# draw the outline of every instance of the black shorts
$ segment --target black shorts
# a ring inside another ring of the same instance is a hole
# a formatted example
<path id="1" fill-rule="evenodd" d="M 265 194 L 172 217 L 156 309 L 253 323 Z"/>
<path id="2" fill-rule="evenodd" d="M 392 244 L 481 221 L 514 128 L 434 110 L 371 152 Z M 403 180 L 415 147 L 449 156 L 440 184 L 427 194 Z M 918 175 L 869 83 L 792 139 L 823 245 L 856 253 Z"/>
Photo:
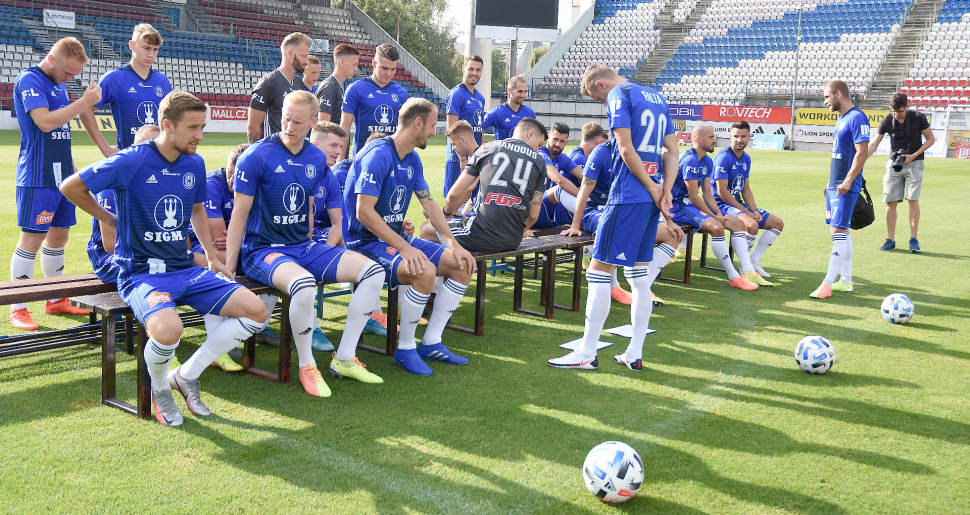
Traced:
<path id="1" fill-rule="evenodd" d="M 497 240 L 493 238 L 482 237 L 475 229 L 474 221 L 476 217 L 458 217 L 451 219 L 448 223 L 450 228 L 457 242 L 466 250 L 470 252 L 504 252 L 513 250 L 517 248 L 521 242 L 521 236 L 514 240 Z M 438 234 L 439 240 L 445 245 L 443 238 Z"/>

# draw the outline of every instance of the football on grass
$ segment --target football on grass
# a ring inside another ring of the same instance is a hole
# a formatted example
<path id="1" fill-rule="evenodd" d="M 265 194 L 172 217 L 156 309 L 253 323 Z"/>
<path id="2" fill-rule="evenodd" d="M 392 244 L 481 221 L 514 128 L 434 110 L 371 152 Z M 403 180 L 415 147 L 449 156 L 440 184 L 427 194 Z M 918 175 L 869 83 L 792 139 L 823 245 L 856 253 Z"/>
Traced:
<path id="1" fill-rule="evenodd" d="M 835 359 L 835 350 L 830 341 L 821 336 L 815 335 L 810 335 L 800 340 L 796 346 L 794 355 L 796 362 L 801 369 L 807 373 L 816 374 L 824 374 L 834 365 Z"/>
<path id="2" fill-rule="evenodd" d="M 884 319 L 894 324 L 903 324 L 907 322 L 912 318 L 915 308 L 913 303 L 906 295 L 899 293 L 893 293 L 885 298 L 881 306 L 881 312 Z"/>
<path id="3" fill-rule="evenodd" d="M 583 466 L 583 475 L 585 483 L 590 492 L 604 502 L 609 503 L 621 503 L 627 501 L 636 495 L 644 479 L 644 467 L 641 459 L 635 450 L 625 443 L 614 441 L 610 441 L 599 444 L 588 453 Z"/>

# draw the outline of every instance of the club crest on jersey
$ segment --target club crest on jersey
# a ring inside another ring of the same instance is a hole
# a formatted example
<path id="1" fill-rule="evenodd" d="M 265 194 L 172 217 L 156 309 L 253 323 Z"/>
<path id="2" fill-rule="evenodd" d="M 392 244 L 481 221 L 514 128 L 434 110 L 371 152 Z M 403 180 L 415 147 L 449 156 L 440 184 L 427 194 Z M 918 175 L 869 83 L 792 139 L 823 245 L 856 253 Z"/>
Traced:
<path id="1" fill-rule="evenodd" d="M 148 295 L 146 300 L 149 306 L 150 307 L 154 307 L 160 303 L 171 302 L 171 296 L 168 292 L 163 292 L 155 291 Z"/>
<path id="2" fill-rule="evenodd" d="M 326 189 L 324 186 L 320 186 L 316 196 L 318 198 L 325 198 L 326 196 Z"/>
<path id="3" fill-rule="evenodd" d="M 476 129 L 480 130 L 483 123 L 483 114 L 482 110 L 475 110 L 473 116 L 473 124 Z"/>
<path id="4" fill-rule="evenodd" d="M 306 177 L 311 179 L 314 178 L 316 174 L 316 170 L 315 166 L 311 164 L 307 164 L 305 168 Z"/>
<path id="5" fill-rule="evenodd" d="M 155 103 L 147 101 L 138 105 L 137 112 L 138 119 L 145 125 L 155 125 L 158 123 L 157 118 L 157 107 Z"/>
<path id="6" fill-rule="evenodd" d="M 178 196 L 172 195 L 166 195 L 159 199 L 154 210 L 154 218 L 157 226 L 164 231 L 172 231 L 182 226 L 183 206 L 182 200 Z"/>
<path id="7" fill-rule="evenodd" d="M 390 210 L 394 213 L 399 213 L 404 207 L 406 199 L 407 190 L 405 186 L 401 185 L 396 187 L 389 200 L 389 204 Z"/>
<path id="8" fill-rule="evenodd" d="M 736 175 L 732 181 L 731 188 L 731 193 L 740 193 L 743 189 L 745 181 L 743 175 Z"/>
<path id="9" fill-rule="evenodd" d="M 394 93 L 392 93 L 391 96 L 392 101 L 395 102 L 399 102 L 399 97 Z"/>
<path id="10" fill-rule="evenodd" d="M 414 172 L 413 167 L 409 166 L 407 168 L 407 176 L 409 180 L 413 178 Z"/>
<path id="11" fill-rule="evenodd" d="M 266 256 L 265 255 L 264 262 L 267 264 L 271 264 L 277 259 L 283 256 L 285 254 L 279 253 L 271 253 Z"/>
<path id="12" fill-rule="evenodd" d="M 190 173 L 186 173 L 183 177 L 182 181 L 183 185 L 186 189 L 190 189 L 194 188 L 195 184 L 195 178 L 194 174 Z"/>
<path id="13" fill-rule="evenodd" d="M 391 123 L 393 118 L 393 110 L 389 105 L 383 104 L 376 108 L 375 113 L 375 117 L 378 123 L 382 125 L 387 125 Z"/>
<path id="14" fill-rule="evenodd" d="M 159 86 L 156 86 L 154 89 L 156 96 L 160 98 L 164 97 L 164 93 L 163 89 Z"/>
<path id="15" fill-rule="evenodd" d="M 295 214 L 303 207 L 305 200 L 305 192 L 302 186 L 296 183 L 292 183 L 285 188 L 283 196 L 283 203 L 285 210 L 291 214 Z"/>

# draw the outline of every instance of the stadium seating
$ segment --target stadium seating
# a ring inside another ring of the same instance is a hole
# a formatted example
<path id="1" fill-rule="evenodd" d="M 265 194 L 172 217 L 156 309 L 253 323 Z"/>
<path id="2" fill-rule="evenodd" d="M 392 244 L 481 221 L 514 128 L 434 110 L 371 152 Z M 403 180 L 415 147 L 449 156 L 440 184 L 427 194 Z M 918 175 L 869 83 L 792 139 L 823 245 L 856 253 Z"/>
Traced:
<path id="1" fill-rule="evenodd" d="M 841 77 L 849 83 L 854 93 L 865 94 L 899 31 L 899 25 L 912 3 L 908 0 L 867 0 L 847 2 L 823 2 L 808 5 L 801 18 L 801 44 L 798 43 L 798 12 L 792 12 L 793 4 L 785 0 L 715 0 L 664 68 L 654 84 L 672 102 L 742 103 L 748 95 L 772 95 L 791 96 L 797 50 L 799 77 L 795 93 L 800 96 L 817 94 L 831 77 Z"/>
<path id="2" fill-rule="evenodd" d="M 33 14 L 34 10 L 4 5 L 0 5 L 0 44 L 27 46 L 31 47 L 42 48 L 41 43 L 27 25 L 23 23 L 21 16 L 28 13 Z"/>
<path id="3" fill-rule="evenodd" d="M 910 98 L 910 104 L 922 108 L 939 108 L 954 107 L 963 110 L 970 110 L 970 0 L 947 0 L 942 9 L 936 23 L 932 27 L 902 89 Z"/>

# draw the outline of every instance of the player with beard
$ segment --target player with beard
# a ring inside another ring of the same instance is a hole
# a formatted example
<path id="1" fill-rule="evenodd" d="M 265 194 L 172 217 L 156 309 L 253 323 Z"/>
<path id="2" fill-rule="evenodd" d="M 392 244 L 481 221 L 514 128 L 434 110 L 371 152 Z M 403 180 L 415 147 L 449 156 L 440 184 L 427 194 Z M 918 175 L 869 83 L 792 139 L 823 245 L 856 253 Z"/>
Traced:
<path id="1" fill-rule="evenodd" d="M 297 73 L 303 73 L 309 63 L 309 51 L 313 41 L 303 33 L 295 32 L 285 37 L 281 44 L 281 65 L 276 69 L 264 75 L 257 83 L 253 90 L 247 117 L 247 126 L 248 142 L 252 143 L 268 135 L 277 133 L 282 129 L 280 124 L 283 100 L 291 91 L 300 91 L 305 89 L 301 80 L 297 77 Z"/>
<path id="2" fill-rule="evenodd" d="M 582 177 L 582 168 L 576 165 L 563 151 L 568 142 L 570 129 L 564 122 L 554 122 L 549 139 L 545 145 L 539 149 L 539 153 L 545 160 L 547 173 L 546 190 L 539 217 L 533 227 L 537 229 L 554 227 L 569 224 L 572 220 L 572 212 L 563 205 L 559 199 L 564 192 L 574 198 L 578 193 L 578 186 Z"/>
<path id="3" fill-rule="evenodd" d="M 469 55 L 464 59 L 463 74 L 463 81 L 450 90 L 447 98 L 446 109 L 447 127 L 451 128 L 459 121 L 465 121 L 472 127 L 477 144 L 482 145 L 482 128 L 485 99 L 475 88 L 481 76 L 483 67 L 483 59 L 477 55 Z M 458 179 L 468 160 L 457 154 L 449 139 L 447 144 L 443 194 L 446 198 L 452 186 Z"/>
<path id="4" fill-rule="evenodd" d="M 535 112 L 524 103 L 528 88 L 526 80 L 520 76 L 516 76 L 509 79 L 507 86 L 508 101 L 494 108 L 486 114 L 481 129 L 492 128 L 495 141 L 500 141 L 509 137 L 519 121 L 525 118 L 536 118 Z"/>
<path id="5" fill-rule="evenodd" d="M 206 122 L 207 105 L 189 93 L 174 91 L 166 96 L 159 105 L 162 134 L 153 141 L 130 147 L 87 167 L 61 184 L 61 191 L 80 208 L 117 231 L 116 260 L 120 268 L 117 285 L 122 299 L 129 305 L 149 336 L 144 352 L 156 418 L 163 425 L 179 426 L 183 418 L 172 397 L 172 388 L 181 392 L 190 411 L 200 417 L 212 414 L 200 399 L 199 376 L 214 360 L 247 339 L 261 327 L 266 315 L 265 306 L 255 295 L 234 281 L 232 270 L 217 258 L 211 244 L 204 204 L 206 200 L 205 164 L 196 153 Z M 178 303 L 189 305 L 203 315 L 213 313 L 228 317 L 215 330 L 208 332 L 205 342 L 185 363 L 170 372 L 169 365 L 184 329 L 176 307 Z M 187 227 L 192 218 L 207 259 L 208 269 L 194 265 L 192 256 L 186 252 Z M 108 189 L 115 191 L 117 216 L 102 208 L 91 194 Z"/>

